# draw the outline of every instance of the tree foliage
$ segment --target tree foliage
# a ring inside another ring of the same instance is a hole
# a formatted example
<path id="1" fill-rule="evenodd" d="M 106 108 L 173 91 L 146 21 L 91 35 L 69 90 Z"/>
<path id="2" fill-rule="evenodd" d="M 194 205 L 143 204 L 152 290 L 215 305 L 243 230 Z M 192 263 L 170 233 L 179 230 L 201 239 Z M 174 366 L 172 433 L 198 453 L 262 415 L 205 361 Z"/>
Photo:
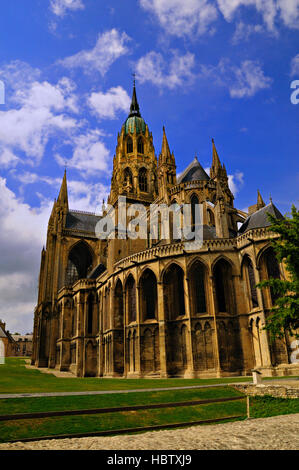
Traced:
<path id="1" fill-rule="evenodd" d="M 271 223 L 270 230 L 281 236 L 273 241 L 273 246 L 278 261 L 283 262 L 287 273 L 287 279 L 271 279 L 260 282 L 257 287 L 261 288 L 270 287 L 277 296 L 276 300 L 266 321 L 265 329 L 269 331 L 270 336 L 272 340 L 279 337 L 283 337 L 285 331 L 289 332 L 293 336 L 299 338 L 299 262 L 299 212 L 296 207 L 292 205 L 291 212 L 291 216 L 286 215 L 284 219 L 278 220 L 270 214 L 267 214 Z"/>

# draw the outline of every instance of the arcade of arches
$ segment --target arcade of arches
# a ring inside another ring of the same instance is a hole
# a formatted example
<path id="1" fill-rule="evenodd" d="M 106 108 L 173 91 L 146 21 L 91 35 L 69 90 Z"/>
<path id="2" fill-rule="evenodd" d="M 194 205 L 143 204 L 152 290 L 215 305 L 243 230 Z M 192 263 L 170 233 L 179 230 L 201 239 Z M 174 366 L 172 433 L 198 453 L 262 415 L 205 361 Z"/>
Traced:
<path id="1" fill-rule="evenodd" d="M 169 264 L 158 274 L 158 264 L 154 263 L 139 274 L 133 269 L 121 276 L 116 276 L 98 290 L 94 287 L 79 292 L 71 298 L 67 296 L 61 299 L 58 310 L 59 345 L 56 349 L 55 364 L 63 370 L 71 370 L 83 376 L 123 376 L 130 377 L 153 376 L 171 376 L 196 377 L 246 374 L 254 367 L 263 367 L 287 362 L 290 353 L 288 341 L 278 340 L 269 346 L 269 358 L 265 346 L 266 336 L 262 326 L 261 301 L 268 309 L 273 303 L 273 292 L 264 291 L 259 297 L 256 287 L 258 272 L 265 278 L 281 273 L 272 249 L 268 248 L 260 255 L 257 271 L 250 256 L 246 254 L 242 259 L 240 275 L 236 274 L 236 267 L 230 259 L 222 256 L 208 267 L 204 258 L 194 257 L 192 262 L 184 265 L 181 260 Z M 91 261 L 84 254 L 85 264 L 81 265 L 79 253 L 83 254 L 83 247 L 78 245 L 76 255 L 72 249 L 69 257 L 76 266 L 77 274 Z M 41 354 L 43 358 L 49 356 L 50 342 L 45 340 Z M 49 325 L 45 316 L 41 333 L 47 338 Z M 242 303 L 246 317 L 238 314 L 242 297 L 247 299 L 246 304 Z M 80 331 L 83 327 L 85 340 L 79 341 Z"/>

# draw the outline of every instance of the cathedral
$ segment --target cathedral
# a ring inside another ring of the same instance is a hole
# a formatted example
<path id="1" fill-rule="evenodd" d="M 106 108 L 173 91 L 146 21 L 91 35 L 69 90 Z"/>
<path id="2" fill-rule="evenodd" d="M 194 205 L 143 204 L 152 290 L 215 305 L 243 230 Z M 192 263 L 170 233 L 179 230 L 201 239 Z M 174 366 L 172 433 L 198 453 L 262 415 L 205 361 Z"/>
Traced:
<path id="1" fill-rule="evenodd" d="M 58 198 L 54 203 L 48 226 L 46 247 L 42 251 L 37 305 L 34 314 L 34 327 L 32 365 L 71 372 L 78 377 L 166 378 L 171 377 L 197 378 L 248 375 L 256 367 L 265 375 L 298 374 L 298 365 L 291 364 L 291 338 L 287 337 L 271 342 L 263 326 L 275 299 L 275 293 L 268 289 L 259 290 L 255 285 L 268 277 L 284 278 L 286 273 L 283 265 L 277 262 L 270 242 L 278 235 L 270 232 L 267 212 L 279 218 L 283 217 L 272 201 L 266 205 L 258 191 L 257 200 L 246 213 L 234 207 L 234 196 L 229 188 L 227 171 L 212 140 L 212 162 L 209 175 L 195 158 L 181 174 L 177 176 L 175 155 L 170 150 L 164 127 L 161 151 L 157 159 L 152 134 L 141 115 L 134 84 L 130 112 L 117 137 L 108 205 L 103 204 L 103 212 L 99 214 L 77 211 L 69 208 L 68 200 L 67 177 L 65 172 Z M 151 205 L 189 204 L 192 208 L 201 205 L 203 242 L 197 250 L 187 251 L 183 239 L 177 239 L 170 228 L 167 240 L 157 235 L 134 239 L 122 236 L 102 238 L 98 236 L 96 228 L 111 206 L 118 215 L 120 196 L 125 196 L 126 205 L 143 204 L 148 218 Z"/>

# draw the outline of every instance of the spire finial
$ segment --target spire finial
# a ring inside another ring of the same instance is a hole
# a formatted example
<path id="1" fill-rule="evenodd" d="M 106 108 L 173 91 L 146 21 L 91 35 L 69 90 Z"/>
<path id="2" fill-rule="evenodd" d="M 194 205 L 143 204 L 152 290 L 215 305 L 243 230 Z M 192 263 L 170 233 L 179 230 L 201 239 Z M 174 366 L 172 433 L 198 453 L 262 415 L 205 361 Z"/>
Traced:
<path id="1" fill-rule="evenodd" d="M 136 75 L 137 74 L 133 73 L 133 92 L 131 104 L 130 108 L 130 112 L 129 117 L 138 116 L 136 117 L 141 117 L 140 110 L 137 98 L 136 89 Z"/>

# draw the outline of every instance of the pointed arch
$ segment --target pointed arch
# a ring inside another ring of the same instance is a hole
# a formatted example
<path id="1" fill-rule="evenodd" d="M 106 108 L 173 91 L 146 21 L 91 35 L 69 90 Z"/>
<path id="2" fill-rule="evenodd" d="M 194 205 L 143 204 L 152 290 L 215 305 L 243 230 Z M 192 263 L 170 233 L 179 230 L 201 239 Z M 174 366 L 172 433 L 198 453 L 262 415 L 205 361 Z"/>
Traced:
<path id="1" fill-rule="evenodd" d="M 147 172 L 146 168 L 141 168 L 139 171 L 138 177 L 139 187 L 140 191 L 144 192 L 148 192 L 148 179 Z"/>
<path id="2" fill-rule="evenodd" d="M 242 262 L 241 269 L 242 276 L 246 284 L 247 290 L 249 294 L 249 306 L 250 310 L 254 308 L 258 307 L 258 301 L 256 285 L 254 270 L 252 262 L 250 257 L 246 254 L 243 258 Z"/>
<path id="3" fill-rule="evenodd" d="M 232 273 L 232 268 L 231 264 L 226 259 L 221 257 L 214 265 L 213 270 L 214 283 L 215 287 L 217 308 L 218 312 L 234 313 L 234 295 Z"/>
<path id="4" fill-rule="evenodd" d="M 184 271 L 178 264 L 174 263 L 170 264 L 164 273 L 163 278 L 164 296 L 165 312 L 167 320 L 173 320 L 181 316 L 185 316 L 185 306 L 184 283 Z"/>
<path id="5" fill-rule="evenodd" d="M 66 271 L 65 280 L 66 285 L 71 285 L 75 282 L 80 279 L 86 278 L 91 268 L 92 268 L 94 255 L 92 250 L 90 246 L 84 241 L 80 241 L 72 246 L 70 250 L 69 250 L 67 267 Z"/>
<path id="6" fill-rule="evenodd" d="M 190 199 L 191 207 L 191 225 L 193 230 L 194 230 L 196 219 L 196 209 L 199 204 L 199 200 L 198 196 L 194 193 L 191 197 Z"/>
<path id="7" fill-rule="evenodd" d="M 141 136 L 138 138 L 137 147 L 137 152 L 140 154 L 144 154 L 144 142 L 142 137 Z"/>
<path id="8" fill-rule="evenodd" d="M 131 137 L 129 136 L 127 139 L 126 143 L 126 147 L 127 153 L 133 153 L 133 141 Z"/>
<path id="9" fill-rule="evenodd" d="M 114 310 L 115 308 L 114 315 L 114 327 L 117 328 L 123 328 L 124 324 L 124 318 L 123 297 L 123 287 L 121 282 L 119 278 L 116 283 L 114 294 L 115 299 Z"/>
<path id="10" fill-rule="evenodd" d="M 206 276 L 207 271 L 205 266 L 197 258 L 191 265 L 188 270 L 188 276 L 190 284 L 190 290 L 191 310 L 193 315 L 200 313 L 204 313 L 207 311 L 206 302 Z"/>
<path id="11" fill-rule="evenodd" d="M 259 266 L 262 280 L 267 280 L 271 278 L 276 279 L 280 279 L 281 275 L 279 263 L 276 257 L 275 252 L 272 246 L 268 246 L 261 254 L 259 261 Z M 265 300 L 269 308 L 273 306 L 279 296 L 272 287 L 263 290 L 264 297 L 267 297 L 266 292 L 268 292 L 268 298 Z"/>
<path id="12" fill-rule="evenodd" d="M 132 274 L 130 274 L 127 279 L 126 284 L 126 307 L 128 318 L 128 323 L 135 322 L 136 320 L 136 283 L 134 278 Z"/>
<path id="13" fill-rule="evenodd" d="M 132 171 L 127 166 L 124 171 L 124 185 L 126 186 L 128 185 L 133 186 L 133 178 Z"/>
<path id="14" fill-rule="evenodd" d="M 155 319 L 157 318 L 157 280 L 155 275 L 152 270 L 148 269 L 144 270 L 140 279 L 140 308 L 141 316 L 142 320 Z"/>

